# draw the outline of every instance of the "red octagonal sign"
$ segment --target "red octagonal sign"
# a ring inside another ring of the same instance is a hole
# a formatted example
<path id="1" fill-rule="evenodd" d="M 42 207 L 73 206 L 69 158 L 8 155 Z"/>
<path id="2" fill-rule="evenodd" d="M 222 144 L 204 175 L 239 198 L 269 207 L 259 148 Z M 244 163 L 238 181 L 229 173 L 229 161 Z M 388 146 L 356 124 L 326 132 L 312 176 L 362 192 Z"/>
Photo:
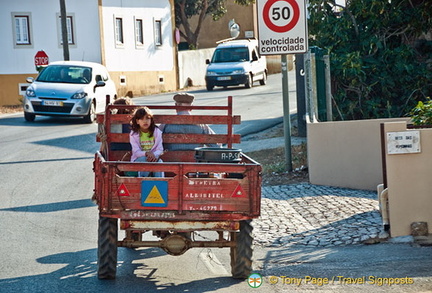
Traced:
<path id="1" fill-rule="evenodd" d="M 43 51 L 38 51 L 35 56 L 34 58 L 35 66 L 44 66 L 48 65 L 49 61 L 48 55 Z"/>

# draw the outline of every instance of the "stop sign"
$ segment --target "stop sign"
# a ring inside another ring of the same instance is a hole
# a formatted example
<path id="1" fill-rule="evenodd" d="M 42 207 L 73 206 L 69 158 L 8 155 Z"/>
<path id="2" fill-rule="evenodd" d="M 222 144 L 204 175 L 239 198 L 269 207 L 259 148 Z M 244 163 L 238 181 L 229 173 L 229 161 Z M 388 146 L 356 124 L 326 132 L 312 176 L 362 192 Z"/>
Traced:
<path id="1" fill-rule="evenodd" d="M 48 65 L 49 61 L 48 55 L 43 51 L 38 51 L 35 56 L 34 58 L 35 66 L 44 66 Z"/>

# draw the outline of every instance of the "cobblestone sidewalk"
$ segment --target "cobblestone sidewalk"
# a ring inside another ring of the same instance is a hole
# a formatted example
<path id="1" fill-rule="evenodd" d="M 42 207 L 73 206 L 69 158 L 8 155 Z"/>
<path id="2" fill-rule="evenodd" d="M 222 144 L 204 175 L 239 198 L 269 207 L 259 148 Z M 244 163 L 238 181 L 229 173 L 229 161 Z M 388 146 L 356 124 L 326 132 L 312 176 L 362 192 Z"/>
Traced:
<path id="1" fill-rule="evenodd" d="M 368 239 L 378 237 L 382 230 L 381 218 L 378 208 L 376 192 L 315 185 L 305 183 L 294 185 L 266 186 L 262 188 L 261 217 L 253 221 L 255 244 L 265 246 L 283 246 L 294 244 L 315 247 L 341 246 L 351 244 L 358 244 Z"/>

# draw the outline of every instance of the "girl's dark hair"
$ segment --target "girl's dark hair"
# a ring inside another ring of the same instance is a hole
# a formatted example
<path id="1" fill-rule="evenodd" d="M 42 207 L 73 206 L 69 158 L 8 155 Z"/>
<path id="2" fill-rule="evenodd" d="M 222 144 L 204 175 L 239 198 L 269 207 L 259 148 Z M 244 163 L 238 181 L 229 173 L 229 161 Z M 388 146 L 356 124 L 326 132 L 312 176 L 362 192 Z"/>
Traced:
<path id="1" fill-rule="evenodd" d="M 153 115 L 151 111 L 148 107 L 141 107 L 136 109 L 131 120 L 131 125 L 132 131 L 136 132 L 140 132 L 140 127 L 137 122 L 137 120 L 141 119 L 146 116 L 150 116 L 151 117 L 151 121 L 149 129 L 149 133 L 150 137 L 152 137 L 156 126 Z"/>

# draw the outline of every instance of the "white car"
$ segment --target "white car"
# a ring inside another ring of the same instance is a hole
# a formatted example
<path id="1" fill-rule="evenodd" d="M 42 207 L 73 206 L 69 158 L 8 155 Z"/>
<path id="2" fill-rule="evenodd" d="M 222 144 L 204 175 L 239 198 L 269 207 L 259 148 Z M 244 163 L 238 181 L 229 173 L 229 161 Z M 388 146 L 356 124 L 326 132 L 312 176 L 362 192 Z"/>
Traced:
<path id="1" fill-rule="evenodd" d="M 31 77 L 27 78 L 27 82 L 32 84 L 27 88 L 23 103 L 24 109 L 24 117 L 26 121 L 34 121 L 36 115 L 57 116 L 83 117 L 85 122 L 92 123 L 95 119 L 96 113 L 104 111 L 107 103 L 113 102 L 117 97 L 117 93 L 115 85 L 111 79 L 107 70 L 103 65 L 91 62 L 71 61 L 59 61 L 51 63 L 41 71 L 35 80 Z"/>
<path id="2" fill-rule="evenodd" d="M 208 65 L 205 78 L 207 91 L 211 91 L 216 86 L 220 86 L 224 87 L 229 86 L 244 84 L 246 88 L 252 87 L 255 81 L 259 81 L 261 85 L 265 85 L 267 81 L 267 65 L 265 56 L 260 56 L 258 48 L 258 42 L 253 39 L 249 39 L 245 40 L 234 40 L 219 44 L 215 50 L 211 60 L 205 60 Z"/>

